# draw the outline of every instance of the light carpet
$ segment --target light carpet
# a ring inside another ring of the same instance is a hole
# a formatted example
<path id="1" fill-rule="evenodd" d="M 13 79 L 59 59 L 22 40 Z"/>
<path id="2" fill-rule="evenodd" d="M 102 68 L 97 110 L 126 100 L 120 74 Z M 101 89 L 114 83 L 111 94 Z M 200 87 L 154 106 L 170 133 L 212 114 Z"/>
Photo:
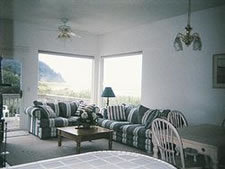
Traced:
<path id="1" fill-rule="evenodd" d="M 7 156 L 6 160 L 9 165 L 16 165 L 31 162 L 48 159 L 64 156 L 76 154 L 76 144 L 74 141 L 67 139 L 63 139 L 61 147 L 58 147 L 57 142 L 57 138 L 54 138 L 46 140 L 41 140 L 37 137 L 30 134 L 26 135 L 22 135 L 17 137 L 9 137 L 7 141 L 7 151 L 11 154 L 7 155 Z M 108 140 L 104 139 L 99 139 L 101 140 L 94 140 L 90 142 L 89 141 L 81 143 L 81 153 L 95 151 L 103 150 L 107 150 L 108 148 Z M 113 142 L 113 150 L 115 150 L 135 152 L 143 154 L 147 154 L 147 153 L 141 150 L 115 142 Z"/>

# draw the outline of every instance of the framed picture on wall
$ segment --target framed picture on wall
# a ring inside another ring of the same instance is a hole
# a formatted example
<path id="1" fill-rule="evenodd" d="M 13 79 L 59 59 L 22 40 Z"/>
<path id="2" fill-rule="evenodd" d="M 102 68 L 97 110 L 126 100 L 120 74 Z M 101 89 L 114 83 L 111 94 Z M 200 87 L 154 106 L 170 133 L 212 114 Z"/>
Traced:
<path id="1" fill-rule="evenodd" d="M 213 55 L 213 87 L 216 88 L 225 88 L 225 53 L 223 54 L 217 54 Z"/>

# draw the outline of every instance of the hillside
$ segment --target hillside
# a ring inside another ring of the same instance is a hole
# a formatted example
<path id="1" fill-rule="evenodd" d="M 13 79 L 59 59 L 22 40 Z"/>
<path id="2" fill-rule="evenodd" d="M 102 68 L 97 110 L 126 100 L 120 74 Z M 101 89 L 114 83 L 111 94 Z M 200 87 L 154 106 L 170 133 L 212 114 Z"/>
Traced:
<path id="1" fill-rule="evenodd" d="M 57 73 L 46 64 L 44 62 L 40 61 L 39 62 L 39 81 L 54 82 L 65 82 L 61 74 L 59 73 Z"/>

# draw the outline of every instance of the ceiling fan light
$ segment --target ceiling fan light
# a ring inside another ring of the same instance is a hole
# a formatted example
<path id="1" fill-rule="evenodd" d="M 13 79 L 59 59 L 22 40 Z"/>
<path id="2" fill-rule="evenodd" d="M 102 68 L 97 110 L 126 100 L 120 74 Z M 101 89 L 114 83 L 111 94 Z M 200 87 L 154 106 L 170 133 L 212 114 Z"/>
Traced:
<path id="1" fill-rule="evenodd" d="M 73 37 L 80 37 L 79 35 L 75 34 L 72 30 L 70 26 L 69 26 L 65 24 L 69 21 L 68 20 L 67 18 L 62 18 L 63 25 L 62 25 L 58 27 L 59 33 L 57 37 L 59 39 L 68 40 L 66 39 L 71 39 Z"/>

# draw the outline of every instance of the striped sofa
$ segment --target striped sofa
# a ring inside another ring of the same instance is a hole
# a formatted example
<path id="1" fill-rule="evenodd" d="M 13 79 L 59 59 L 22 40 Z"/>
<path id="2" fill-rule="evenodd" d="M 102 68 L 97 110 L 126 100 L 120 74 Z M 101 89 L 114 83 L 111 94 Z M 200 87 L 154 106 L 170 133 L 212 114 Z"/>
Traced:
<path id="1" fill-rule="evenodd" d="M 78 125 L 79 121 L 79 116 L 76 115 L 76 112 L 81 102 L 53 102 L 55 103 L 49 102 L 46 103 L 38 101 L 34 101 L 34 106 L 27 107 L 24 112 L 28 115 L 29 119 L 29 132 L 36 136 L 37 136 L 41 139 L 46 139 L 57 136 L 57 130 L 56 132 L 57 127 L 71 126 Z"/>
<path id="2" fill-rule="evenodd" d="M 113 140 L 127 145 L 137 147 L 135 148 L 141 149 L 147 152 L 152 153 L 153 149 L 152 138 L 151 126 L 151 122 L 156 118 L 166 118 L 170 110 L 164 110 L 150 109 L 142 105 L 135 106 L 133 105 L 119 105 L 117 106 L 110 106 L 101 110 L 101 115 L 102 113 L 103 118 L 98 118 L 98 125 L 105 128 L 111 129 L 114 131 L 113 134 Z M 121 117 L 121 121 L 119 118 L 117 117 Z"/>

